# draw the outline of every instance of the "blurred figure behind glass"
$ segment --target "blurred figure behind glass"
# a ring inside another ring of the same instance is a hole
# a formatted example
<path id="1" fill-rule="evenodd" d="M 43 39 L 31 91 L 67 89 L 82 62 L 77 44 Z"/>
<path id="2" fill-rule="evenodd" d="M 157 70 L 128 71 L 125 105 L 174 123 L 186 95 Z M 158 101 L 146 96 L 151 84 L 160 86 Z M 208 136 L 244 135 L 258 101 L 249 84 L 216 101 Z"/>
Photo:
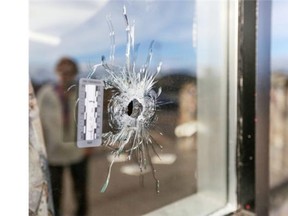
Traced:
<path id="1" fill-rule="evenodd" d="M 43 86 L 38 93 L 38 102 L 40 111 L 40 115 L 43 126 L 44 139 L 45 139 L 48 157 L 49 167 L 51 176 L 53 199 L 54 201 L 55 215 L 60 216 L 60 211 L 63 188 L 63 172 L 66 168 L 70 169 L 74 191 L 75 191 L 77 206 L 78 206 L 76 214 L 78 216 L 83 216 L 87 214 L 86 195 L 87 167 L 87 158 L 83 149 L 78 149 L 76 146 L 76 124 L 74 121 L 74 109 L 77 98 L 76 91 L 73 89 L 67 92 L 67 89 L 74 83 L 78 70 L 76 63 L 70 58 L 65 57 L 60 59 L 55 68 L 58 79 L 57 84 Z"/>

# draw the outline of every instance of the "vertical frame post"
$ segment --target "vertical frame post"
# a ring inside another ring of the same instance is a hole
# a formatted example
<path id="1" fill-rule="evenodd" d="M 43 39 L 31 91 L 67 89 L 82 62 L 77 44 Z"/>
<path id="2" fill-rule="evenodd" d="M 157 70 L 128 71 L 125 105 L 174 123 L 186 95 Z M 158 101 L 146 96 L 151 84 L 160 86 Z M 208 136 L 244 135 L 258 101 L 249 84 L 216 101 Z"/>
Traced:
<path id="1" fill-rule="evenodd" d="M 256 55 L 256 164 L 255 162 L 256 168 L 255 190 L 256 196 L 256 215 L 268 215 L 269 207 L 269 115 L 270 93 L 270 79 L 271 75 L 270 58 L 271 34 L 271 0 L 258 0 L 257 5 L 257 16 Z"/>
<path id="2" fill-rule="evenodd" d="M 239 0 L 238 57 L 238 105 L 237 116 L 238 114 L 237 151 L 238 157 L 237 164 L 238 186 L 238 202 L 242 208 L 254 212 L 258 215 L 268 215 L 268 204 L 269 177 L 268 173 L 269 167 L 269 108 L 270 82 L 270 34 L 271 12 L 271 4 L 270 0 Z"/>

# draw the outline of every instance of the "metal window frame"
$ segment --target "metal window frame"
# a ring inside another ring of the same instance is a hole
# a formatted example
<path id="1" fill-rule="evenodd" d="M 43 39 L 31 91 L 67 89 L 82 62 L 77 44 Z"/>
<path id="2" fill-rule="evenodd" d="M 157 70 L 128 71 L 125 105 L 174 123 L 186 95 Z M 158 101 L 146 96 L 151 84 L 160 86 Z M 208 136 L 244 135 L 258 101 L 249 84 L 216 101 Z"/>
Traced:
<path id="1" fill-rule="evenodd" d="M 270 64 L 271 2 L 270 0 L 240 0 L 239 4 L 238 59 L 238 121 L 237 125 L 238 129 L 237 152 L 237 184 L 238 202 L 241 209 L 245 209 L 262 216 L 268 215 L 269 207 L 269 111 L 270 89 Z"/>

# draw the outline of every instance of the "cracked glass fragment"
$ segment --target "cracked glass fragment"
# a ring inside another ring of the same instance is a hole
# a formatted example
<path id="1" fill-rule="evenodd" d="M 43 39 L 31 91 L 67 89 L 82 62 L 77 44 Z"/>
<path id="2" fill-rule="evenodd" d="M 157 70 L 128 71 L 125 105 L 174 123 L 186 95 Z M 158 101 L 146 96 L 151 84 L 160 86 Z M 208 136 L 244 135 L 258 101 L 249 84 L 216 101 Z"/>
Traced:
<path id="1" fill-rule="evenodd" d="M 162 91 L 161 87 L 156 91 L 154 85 L 156 83 L 155 79 L 160 72 L 162 64 L 160 61 L 155 72 L 150 69 L 151 60 L 152 61 L 154 40 L 151 42 L 148 51 L 146 62 L 140 69 L 136 69 L 136 60 L 139 44 L 135 45 L 134 32 L 135 27 L 134 22 L 130 23 L 124 5 L 123 10 L 124 19 L 126 26 L 126 33 L 127 39 L 126 44 L 125 61 L 122 66 L 114 64 L 115 46 L 115 34 L 110 15 L 106 17 L 110 33 L 110 54 L 108 63 L 103 55 L 100 63 L 95 65 L 87 78 L 92 79 L 94 75 L 97 75 L 96 71 L 101 67 L 105 70 L 106 74 L 104 80 L 104 89 L 113 89 L 114 93 L 110 99 L 108 106 L 109 124 L 112 130 L 102 135 L 102 144 L 112 150 L 113 158 L 109 166 L 107 178 L 100 192 L 105 192 L 109 184 L 111 172 L 113 164 L 122 154 L 127 155 L 127 160 L 135 159 L 138 164 L 140 174 L 142 175 L 147 172 L 151 171 L 156 184 L 156 190 L 159 194 L 159 181 L 156 177 L 156 172 L 151 159 L 151 151 L 159 157 L 154 146 L 158 146 L 162 150 L 162 146 L 155 142 L 153 138 L 150 134 L 150 128 L 157 122 L 156 109 L 160 105 L 158 98 Z"/>

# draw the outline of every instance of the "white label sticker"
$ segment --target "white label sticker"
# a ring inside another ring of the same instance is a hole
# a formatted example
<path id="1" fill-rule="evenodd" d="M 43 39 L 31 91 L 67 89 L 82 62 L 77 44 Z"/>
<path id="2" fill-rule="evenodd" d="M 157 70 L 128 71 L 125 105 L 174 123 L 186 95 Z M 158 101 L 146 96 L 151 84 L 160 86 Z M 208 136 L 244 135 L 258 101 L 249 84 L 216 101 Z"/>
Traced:
<path id="1" fill-rule="evenodd" d="M 77 145 L 79 148 L 100 146 L 102 142 L 102 133 L 103 111 L 103 106 L 104 86 L 103 81 L 99 80 L 83 78 L 79 80 L 79 95 L 78 108 L 77 131 Z"/>

